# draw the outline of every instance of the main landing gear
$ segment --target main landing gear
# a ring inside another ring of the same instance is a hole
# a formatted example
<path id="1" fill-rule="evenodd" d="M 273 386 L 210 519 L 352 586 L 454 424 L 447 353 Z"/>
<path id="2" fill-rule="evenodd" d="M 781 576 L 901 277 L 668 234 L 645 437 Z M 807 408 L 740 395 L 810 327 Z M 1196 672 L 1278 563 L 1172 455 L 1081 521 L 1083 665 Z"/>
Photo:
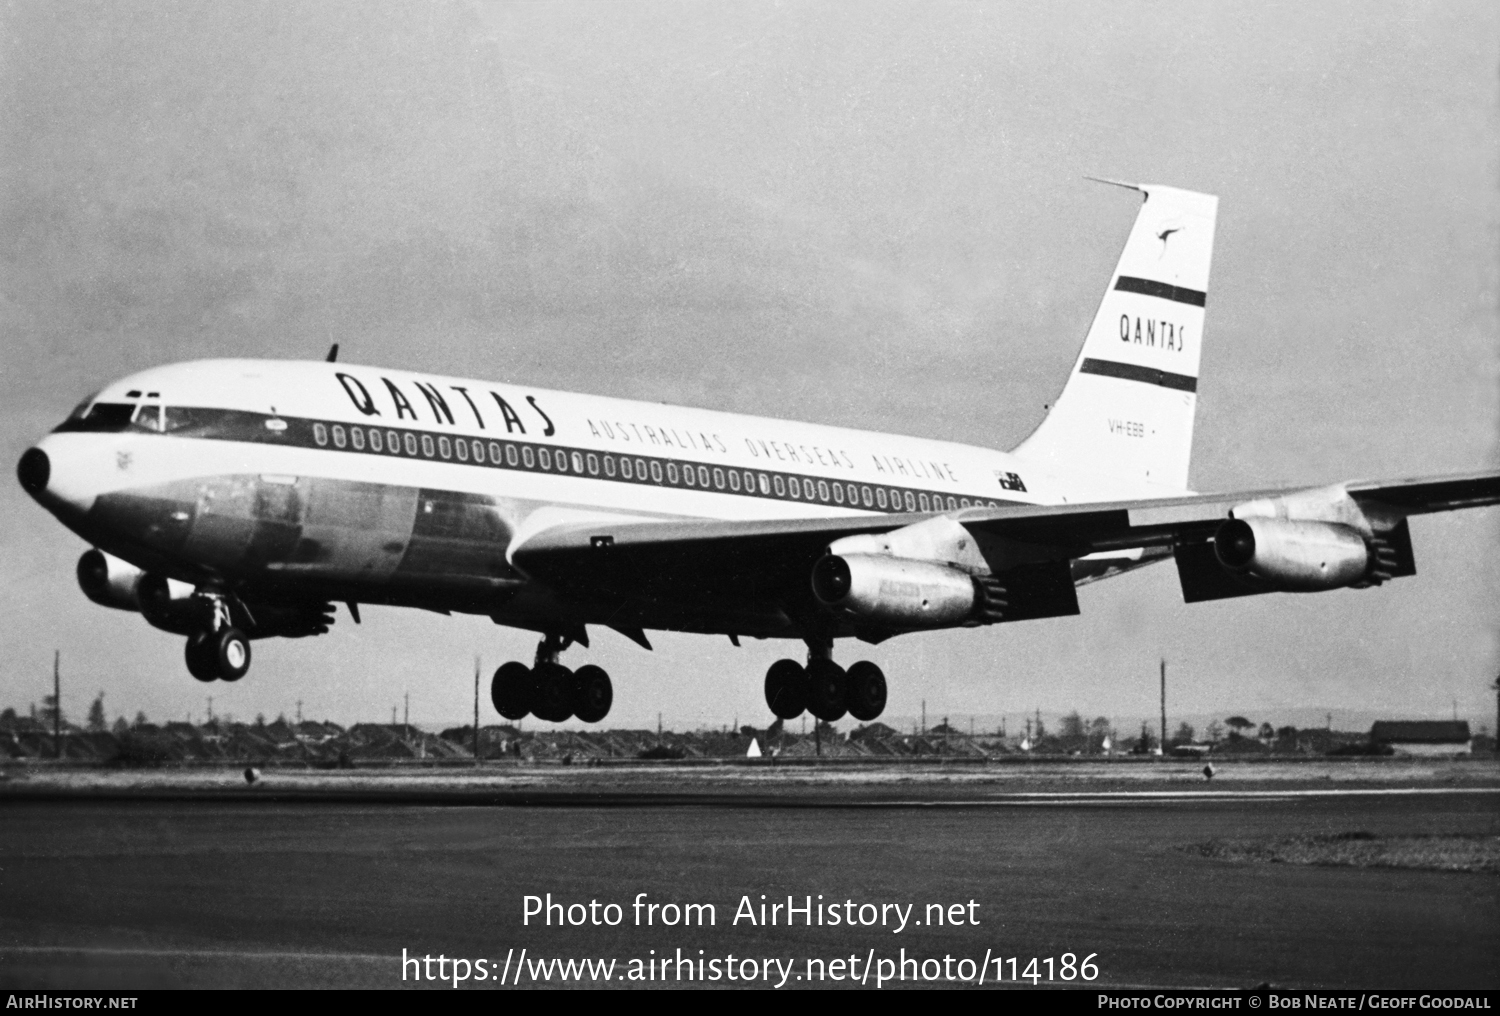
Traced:
<path id="1" fill-rule="evenodd" d="M 507 662 L 497 669 L 492 677 L 491 696 L 495 710 L 508 720 L 521 720 L 529 714 L 548 722 L 563 722 L 574 716 L 586 723 L 597 723 L 605 718 L 613 702 L 612 682 L 603 668 L 587 664 L 573 671 L 558 662 L 558 655 L 572 644 L 572 639 L 548 634 L 538 645 L 534 667 L 529 668 L 517 661 Z"/>
<path id="2" fill-rule="evenodd" d="M 783 720 L 797 718 L 805 709 L 822 721 L 833 722 L 848 714 L 864 723 L 873 720 L 883 712 L 887 698 L 887 689 L 883 671 L 870 661 L 858 661 L 845 670 L 831 659 L 832 643 L 810 644 L 809 661 L 805 667 L 789 659 L 779 660 L 770 667 L 765 677 L 765 698 L 773 713 Z"/>
<path id="3" fill-rule="evenodd" d="M 217 680 L 236 682 L 247 673 L 251 662 L 250 640 L 243 630 L 233 625 L 228 602 L 222 595 L 204 594 L 209 619 L 208 627 L 195 632 L 188 638 L 185 649 L 185 660 L 190 674 L 199 681 L 210 682 Z"/>

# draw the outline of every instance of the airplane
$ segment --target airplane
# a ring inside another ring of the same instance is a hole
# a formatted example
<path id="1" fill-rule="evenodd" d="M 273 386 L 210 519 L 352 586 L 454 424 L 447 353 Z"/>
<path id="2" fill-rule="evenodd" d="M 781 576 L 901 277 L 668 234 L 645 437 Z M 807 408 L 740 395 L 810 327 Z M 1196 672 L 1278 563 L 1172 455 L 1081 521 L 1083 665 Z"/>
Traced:
<path id="1" fill-rule="evenodd" d="M 32 497 L 92 546 L 78 561 L 78 583 L 94 603 L 140 613 L 151 626 L 185 637 L 186 668 L 198 681 L 238 681 L 250 668 L 252 639 L 324 634 L 340 601 L 358 624 L 360 603 L 474 614 L 541 635 L 533 661 L 504 663 L 491 678 L 492 705 L 506 719 L 603 721 L 614 699 L 610 675 L 592 663 L 570 670 L 559 658 L 571 645 L 590 646 L 588 626 L 610 628 L 650 650 L 649 629 L 805 642 L 807 660 L 778 659 L 764 675 L 765 702 L 776 717 L 875 720 L 886 706 L 887 680 L 876 662 L 835 663 L 835 642 L 851 638 L 875 645 L 900 634 L 1079 614 L 1077 586 L 1172 558 L 1186 603 L 1258 594 L 1372 587 L 1416 572 L 1408 516 L 1500 502 L 1500 472 L 1199 495 L 1187 488 L 1217 197 L 1171 187 L 1122 183 L 1142 196 L 1136 220 L 1061 395 L 1032 434 L 1010 452 L 933 440 L 341 363 L 334 345 L 326 361 L 206 360 L 151 368 L 106 385 L 21 456 L 17 478 Z"/>

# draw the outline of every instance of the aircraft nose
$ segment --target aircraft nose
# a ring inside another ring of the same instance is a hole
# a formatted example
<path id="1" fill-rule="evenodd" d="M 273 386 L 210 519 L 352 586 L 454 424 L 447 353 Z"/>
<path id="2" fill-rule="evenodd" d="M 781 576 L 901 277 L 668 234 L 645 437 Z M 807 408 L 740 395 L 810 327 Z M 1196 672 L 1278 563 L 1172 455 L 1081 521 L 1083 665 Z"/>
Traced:
<path id="1" fill-rule="evenodd" d="M 45 491 L 51 477 L 51 463 L 47 454 L 39 448 L 32 448 L 25 451 L 18 462 L 17 475 L 21 485 L 31 496 L 37 496 Z"/>

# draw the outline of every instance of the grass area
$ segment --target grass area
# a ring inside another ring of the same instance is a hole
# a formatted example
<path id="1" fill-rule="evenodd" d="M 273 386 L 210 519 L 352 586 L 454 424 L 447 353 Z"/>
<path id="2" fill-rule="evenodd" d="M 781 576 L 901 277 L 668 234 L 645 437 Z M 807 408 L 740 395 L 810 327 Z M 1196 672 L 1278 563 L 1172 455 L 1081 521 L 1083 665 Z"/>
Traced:
<path id="1" fill-rule="evenodd" d="M 1187 851 L 1214 859 L 1328 866 L 1377 867 L 1500 874 L 1500 835 L 1438 835 L 1378 836 L 1368 832 L 1354 831 L 1334 834 L 1301 835 L 1263 841 L 1216 840 L 1184 847 Z"/>

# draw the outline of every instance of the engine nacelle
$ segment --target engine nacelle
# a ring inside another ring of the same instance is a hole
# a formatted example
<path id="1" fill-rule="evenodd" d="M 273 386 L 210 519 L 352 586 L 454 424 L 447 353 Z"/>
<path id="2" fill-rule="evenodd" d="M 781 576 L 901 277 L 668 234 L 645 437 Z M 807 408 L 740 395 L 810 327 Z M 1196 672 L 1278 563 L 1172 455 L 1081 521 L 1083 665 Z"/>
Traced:
<path id="1" fill-rule="evenodd" d="M 1220 564 L 1231 572 L 1253 575 L 1287 591 L 1322 591 L 1351 585 L 1366 579 L 1371 569 L 1370 551 L 1363 537 L 1351 527 L 1335 523 L 1302 521 L 1262 517 L 1230 518 L 1220 526 L 1214 538 L 1214 552 Z"/>
<path id="2" fill-rule="evenodd" d="M 828 554 L 818 561 L 812 572 L 812 590 L 823 605 L 846 610 L 867 619 L 905 628 L 925 628 L 959 624 L 973 617 L 981 596 L 972 577 L 956 569 L 929 562 L 874 555 L 854 554 L 843 555 Z"/>
<path id="3" fill-rule="evenodd" d="M 137 586 L 144 573 L 134 565 L 93 548 L 83 554 L 78 561 L 76 572 L 80 588 L 90 600 L 101 605 L 123 610 L 138 611 L 140 607 L 137 597 Z"/>
<path id="4" fill-rule="evenodd" d="M 193 629 L 182 625 L 197 621 L 197 615 L 188 613 L 196 608 L 191 598 L 196 588 L 191 584 L 144 572 L 130 563 L 94 548 L 82 555 L 77 566 L 78 582 L 85 594 L 95 603 L 117 609 L 140 612 L 154 625 L 172 631 Z"/>

